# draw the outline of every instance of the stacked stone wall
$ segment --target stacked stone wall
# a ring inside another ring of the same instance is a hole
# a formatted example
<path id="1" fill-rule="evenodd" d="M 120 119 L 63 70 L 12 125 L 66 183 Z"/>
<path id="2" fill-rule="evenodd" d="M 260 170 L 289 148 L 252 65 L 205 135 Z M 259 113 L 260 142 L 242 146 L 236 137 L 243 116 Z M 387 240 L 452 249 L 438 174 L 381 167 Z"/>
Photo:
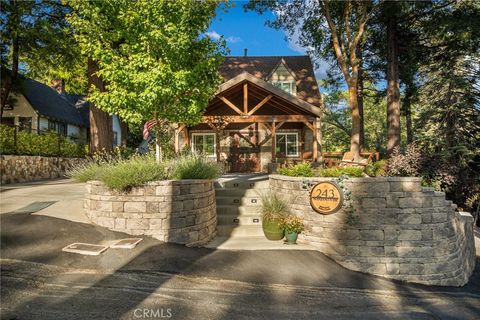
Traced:
<path id="1" fill-rule="evenodd" d="M 84 204 L 87 215 L 92 222 L 115 231 L 124 232 L 133 235 L 149 235 L 162 241 L 183 244 L 190 246 L 199 246 L 207 243 L 215 237 L 217 220 L 216 213 L 215 195 L 212 181 L 200 180 L 187 180 L 173 181 L 164 181 L 152 182 L 140 187 L 134 188 L 127 192 L 122 192 L 110 190 L 100 181 L 88 181 L 87 186 L 87 192 Z"/>
<path id="2" fill-rule="evenodd" d="M 315 212 L 310 206 L 308 185 L 322 181 L 332 181 L 332 178 L 298 178 L 275 175 L 270 175 L 270 186 L 273 191 L 285 198 L 289 198 L 292 213 L 303 218 L 306 226 L 305 231 L 299 235 L 299 242 L 311 244 L 342 265 L 350 269 L 395 279 L 432 285 L 459 286 L 466 284 L 473 271 L 475 262 L 475 252 L 473 232 L 473 218 L 469 213 L 456 212 L 456 207 L 452 202 L 445 199 L 445 194 L 421 187 L 421 178 L 402 178 L 390 177 L 368 178 L 351 178 L 343 182 L 347 190 L 351 191 L 351 204 L 359 218 L 357 223 L 347 223 L 347 216 L 351 210 L 345 207 L 332 215 L 323 215 Z"/>
<path id="3" fill-rule="evenodd" d="M 87 160 L 83 158 L 46 157 L 38 156 L 1 155 L 0 160 L 1 184 L 17 183 L 64 177 L 68 169 L 74 166 L 85 162 Z"/>

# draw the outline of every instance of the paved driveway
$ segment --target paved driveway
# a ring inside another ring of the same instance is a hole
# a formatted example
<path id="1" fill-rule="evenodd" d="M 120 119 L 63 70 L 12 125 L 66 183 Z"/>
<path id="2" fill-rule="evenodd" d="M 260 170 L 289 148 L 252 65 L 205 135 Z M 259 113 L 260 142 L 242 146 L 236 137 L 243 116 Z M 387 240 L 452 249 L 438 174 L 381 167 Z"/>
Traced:
<path id="1" fill-rule="evenodd" d="M 1 214 L 1 272 L 2 319 L 137 319 L 142 318 L 159 319 L 171 313 L 173 319 L 292 319 L 475 319 L 480 313 L 480 262 L 468 285 L 462 288 L 434 287 L 407 284 L 347 270 L 317 251 L 281 251 L 273 250 L 251 251 L 232 251 L 197 248 L 168 244 L 147 237 L 133 250 L 110 249 L 100 256 L 84 256 L 61 252 L 61 248 L 72 242 L 108 243 L 112 240 L 130 236 L 93 225 L 57 218 L 72 215 L 72 210 L 51 210 L 55 204 L 47 208 L 52 211 L 50 215 L 32 214 L 27 209 Z M 2 192 L 2 196 L 9 193 L 24 205 L 34 201 L 58 201 L 68 206 L 69 200 L 80 201 L 83 186 L 74 184 L 70 191 L 68 182 L 59 181 L 45 185 L 36 185 L 26 190 L 13 189 Z M 14 201 L 8 200 L 10 204 L 14 209 Z"/>

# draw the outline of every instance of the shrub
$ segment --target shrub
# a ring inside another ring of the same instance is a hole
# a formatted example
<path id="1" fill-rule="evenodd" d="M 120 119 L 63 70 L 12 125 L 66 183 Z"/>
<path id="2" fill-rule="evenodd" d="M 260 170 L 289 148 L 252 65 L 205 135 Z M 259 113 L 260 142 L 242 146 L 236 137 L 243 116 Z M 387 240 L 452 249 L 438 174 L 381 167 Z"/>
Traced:
<path id="1" fill-rule="evenodd" d="M 418 147 L 413 143 L 408 145 L 404 154 L 401 153 L 399 147 L 395 148 L 388 162 L 388 166 L 387 173 L 390 176 L 418 176 L 421 165 L 422 159 L 422 155 L 419 147 Z"/>
<path id="2" fill-rule="evenodd" d="M 32 133 L 25 131 L 18 131 L 16 137 L 16 143 L 15 140 L 15 128 L 3 125 L 0 125 L 0 154 L 7 154 L 28 155 L 39 156 L 52 156 L 75 157 L 84 157 L 88 152 L 84 145 L 73 143 L 67 140 L 67 138 L 51 131 L 47 131 L 41 134 Z"/>
<path id="3" fill-rule="evenodd" d="M 222 167 L 217 163 L 199 155 L 193 154 L 187 154 L 178 157 L 174 159 L 169 163 L 170 177 L 175 180 L 188 179 L 214 179 L 219 176 L 222 172 Z"/>
<path id="4" fill-rule="evenodd" d="M 314 171 L 311 167 L 309 163 L 304 162 L 288 167 L 284 168 L 280 168 L 278 171 L 280 174 L 288 176 L 301 177 L 313 177 L 314 175 Z"/>
<path id="5" fill-rule="evenodd" d="M 273 192 L 268 192 L 262 196 L 262 217 L 264 221 L 269 220 L 276 219 L 280 219 L 284 217 L 289 211 L 288 204 L 284 200 L 279 197 Z"/>
<path id="6" fill-rule="evenodd" d="M 103 171 L 100 175 L 100 180 L 102 180 L 109 189 L 126 190 L 146 183 L 150 181 L 161 180 L 166 178 L 165 168 L 164 164 L 158 164 L 152 156 L 142 156 L 138 155 L 126 160 L 122 160 L 109 164 L 104 165 Z"/>
<path id="7" fill-rule="evenodd" d="M 351 166 L 349 167 L 341 168 L 337 167 L 333 168 L 323 168 L 318 170 L 317 172 L 317 176 L 324 177 L 338 177 L 346 175 L 346 176 L 355 177 L 363 177 L 364 175 L 363 168 L 359 166 Z"/>
<path id="8" fill-rule="evenodd" d="M 80 182 L 86 182 L 92 180 L 102 180 L 102 175 L 104 171 L 104 167 L 103 167 L 98 164 L 94 162 L 88 162 L 90 163 L 78 165 L 70 169 L 67 173 L 68 176 Z"/>
<path id="9" fill-rule="evenodd" d="M 112 158 L 107 161 L 102 159 L 97 161 L 93 160 L 86 164 L 79 165 L 71 169 L 68 174 L 71 177 L 80 182 L 86 182 L 92 180 L 101 180 L 109 189 L 126 190 L 144 184 L 150 181 L 166 179 L 165 168 L 164 164 L 158 164 L 152 156 L 148 155 L 143 156 L 139 155 L 135 155 L 128 159 Z"/>
<path id="10" fill-rule="evenodd" d="M 281 220 L 280 227 L 286 231 L 284 232 L 293 233 L 291 232 L 299 233 L 303 231 L 304 227 L 303 219 L 299 217 L 292 215 L 287 215 Z"/>
<path id="11" fill-rule="evenodd" d="M 365 168 L 365 172 L 368 176 L 372 177 L 385 176 L 387 173 L 388 168 L 388 164 L 387 160 L 381 160 L 371 163 L 369 163 Z"/>

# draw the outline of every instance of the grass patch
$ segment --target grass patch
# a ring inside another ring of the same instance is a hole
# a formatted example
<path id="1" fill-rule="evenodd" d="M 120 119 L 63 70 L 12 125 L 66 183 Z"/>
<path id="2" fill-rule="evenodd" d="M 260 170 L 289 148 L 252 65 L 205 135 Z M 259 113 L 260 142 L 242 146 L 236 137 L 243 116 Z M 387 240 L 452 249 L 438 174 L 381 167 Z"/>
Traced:
<path id="1" fill-rule="evenodd" d="M 222 169 L 220 165 L 213 161 L 199 155 L 191 154 L 180 156 L 172 160 L 169 165 L 170 174 L 170 178 L 175 180 L 190 179 L 215 179 L 222 173 Z"/>

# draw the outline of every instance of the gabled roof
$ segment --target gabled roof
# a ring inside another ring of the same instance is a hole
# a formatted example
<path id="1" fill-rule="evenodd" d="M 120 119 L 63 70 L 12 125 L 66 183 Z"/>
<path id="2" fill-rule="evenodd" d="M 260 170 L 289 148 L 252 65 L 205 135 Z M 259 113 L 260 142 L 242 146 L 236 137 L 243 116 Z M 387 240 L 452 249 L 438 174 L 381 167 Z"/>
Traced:
<path id="1" fill-rule="evenodd" d="M 23 94 L 34 110 L 38 114 L 54 120 L 60 121 L 84 127 L 89 127 L 88 119 L 85 118 L 81 111 L 76 108 L 75 103 L 70 100 L 68 95 L 61 95 L 55 90 L 44 84 L 19 74 L 12 91 Z M 2 82 L 4 82 L 6 78 L 11 77 L 11 71 L 1 66 L 1 72 Z"/>
<path id="2" fill-rule="evenodd" d="M 260 78 L 254 76 L 247 72 L 244 72 L 227 81 L 220 85 L 216 93 L 217 95 L 234 87 L 246 81 L 247 81 L 270 92 L 275 95 L 297 106 L 311 114 L 317 116 L 321 116 L 321 109 L 318 107 L 286 92 L 283 90 Z"/>
<path id="3" fill-rule="evenodd" d="M 297 98 L 307 102 L 318 107 L 322 107 L 321 99 L 311 60 L 308 56 L 243 56 L 233 57 L 226 57 L 222 65 L 220 66 L 219 71 L 226 82 L 244 72 L 246 72 L 262 80 L 267 80 L 270 75 L 283 60 L 290 70 L 297 78 Z"/>

